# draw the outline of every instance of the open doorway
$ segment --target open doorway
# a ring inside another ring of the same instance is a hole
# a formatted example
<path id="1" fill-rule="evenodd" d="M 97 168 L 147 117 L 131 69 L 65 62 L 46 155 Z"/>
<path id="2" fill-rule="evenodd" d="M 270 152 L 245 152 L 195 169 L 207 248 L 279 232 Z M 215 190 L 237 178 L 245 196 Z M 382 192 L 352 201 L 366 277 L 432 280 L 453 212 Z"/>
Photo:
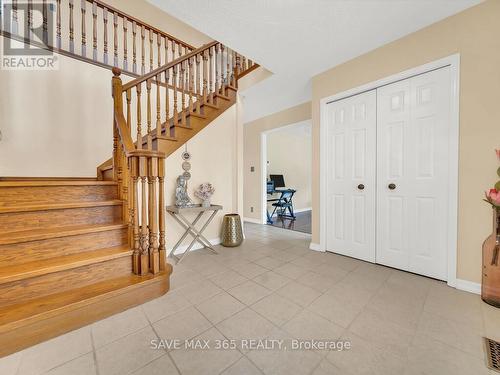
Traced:
<path id="1" fill-rule="evenodd" d="M 311 174 L 312 152 L 311 121 L 309 120 L 262 132 L 262 188 L 263 222 L 273 226 L 305 233 L 311 233 Z"/>

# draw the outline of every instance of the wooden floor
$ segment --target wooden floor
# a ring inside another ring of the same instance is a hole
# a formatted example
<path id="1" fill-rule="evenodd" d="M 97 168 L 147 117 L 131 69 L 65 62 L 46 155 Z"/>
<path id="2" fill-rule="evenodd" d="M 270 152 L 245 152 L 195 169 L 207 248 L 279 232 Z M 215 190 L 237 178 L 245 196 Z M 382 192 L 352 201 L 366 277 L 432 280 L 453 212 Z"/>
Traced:
<path id="1" fill-rule="evenodd" d="M 302 212 L 296 214 L 296 219 L 292 220 L 287 218 L 282 219 L 281 217 L 273 217 L 273 222 L 272 226 L 290 230 L 311 234 L 311 210 Z"/>

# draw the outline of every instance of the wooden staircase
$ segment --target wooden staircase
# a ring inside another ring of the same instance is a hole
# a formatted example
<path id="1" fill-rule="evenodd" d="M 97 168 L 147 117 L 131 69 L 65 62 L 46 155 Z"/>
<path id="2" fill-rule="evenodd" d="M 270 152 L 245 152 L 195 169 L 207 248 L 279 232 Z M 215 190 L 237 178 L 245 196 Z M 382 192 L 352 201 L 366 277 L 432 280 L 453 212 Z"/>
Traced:
<path id="1" fill-rule="evenodd" d="M 0 179 L 0 357 L 46 339 L 79 327 L 161 295 L 168 291 L 170 267 L 158 274 L 141 277 L 132 274 L 132 251 L 128 242 L 128 227 L 123 218 L 123 201 L 118 198 L 118 187 L 116 182 L 91 179 Z"/>
<path id="2" fill-rule="evenodd" d="M 178 48 L 164 56 L 178 56 L 170 62 L 151 71 L 129 82 L 122 83 L 120 68 L 113 68 L 112 88 L 113 100 L 113 157 L 97 167 L 97 178 L 0 178 L 0 357 L 90 323 L 162 295 L 168 291 L 172 267 L 166 262 L 165 233 L 165 158 L 183 145 L 236 102 L 238 79 L 256 69 L 258 65 L 218 42 L 214 41 L 199 48 Z M 171 39 L 165 38 L 165 53 Z M 172 48 L 181 44 L 171 41 Z"/>

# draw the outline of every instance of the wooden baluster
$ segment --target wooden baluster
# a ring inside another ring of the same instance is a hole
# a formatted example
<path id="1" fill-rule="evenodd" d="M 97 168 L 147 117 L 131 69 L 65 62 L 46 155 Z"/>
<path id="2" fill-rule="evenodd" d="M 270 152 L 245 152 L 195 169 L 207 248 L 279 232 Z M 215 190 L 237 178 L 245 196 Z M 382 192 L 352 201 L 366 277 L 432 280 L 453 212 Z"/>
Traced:
<path id="1" fill-rule="evenodd" d="M 165 158 L 159 158 L 158 163 L 158 170 L 159 190 L 158 194 L 159 198 L 159 246 L 158 250 L 159 254 L 159 267 L 160 271 L 165 270 L 166 266 L 166 254 L 165 227 L 165 201 L 164 197 L 165 191 L 164 185 L 165 173 Z"/>
<path id="2" fill-rule="evenodd" d="M 12 0 L 12 24 L 11 33 L 15 35 L 18 35 L 19 30 L 18 15 L 18 1 L 16 0 Z M 60 13 L 60 0 L 58 0 L 58 10 Z M 60 34 L 60 23 L 59 24 L 59 36 Z M 58 19 L 59 21 L 60 22 L 60 16 Z"/>
<path id="3" fill-rule="evenodd" d="M 98 52 L 97 50 L 98 46 L 98 42 L 97 35 L 98 37 L 97 24 L 97 3 L 94 2 L 92 5 L 93 25 L 93 59 L 95 62 L 98 58 Z"/>
<path id="4" fill-rule="evenodd" d="M 114 47 L 114 59 L 113 63 L 116 68 L 118 65 L 118 16 L 117 12 L 114 12 L 113 19 L 114 40 L 113 49 Z"/>
<path id="5" fill-rule="evenodd" d="M 176 42 L 172 40 L 172 60 L 175 60 L 176 58 L 175 56 L 177 43 Z"/>
<path id="6" fill-rule="evenodd" d="M 33 37 L 33 0 L 28 0 L 27 5 L 27 19 L 28 33 L 27 37 L 25 34 L 25 38 L 29 39 L 30 41 Z"/>
<path id="7" fill-rule="evenodd" d="M 186 104 L 186 100 L 185 95 L 186 97 L 185 88 L 186 90 L 185 83 L 185 61 L 182 61 L 180 65 L 181 71 L 180 81 L 181 87 L 181 124 L 186 127 L 186 110 L 185 112 Z"/>
<path id="8" fill-rule="evenodd" d="M 202 53 L 203 53 L 203 103 L 207 103 L 207 88 L 208 80 L 207 82 L 208 77 L 208 73 L 207 69 L 208 67 L 207 63 L 208 59 L 207 52 L 205 49 Z"/>
<path id="9" fill-rule="evenodd" d="M 196 110 L 198 114 L 201 114 L 201 101 L 202 97 L 201 84 L 200 78 L 201 80 L 200 71 L 200 54 L 197 54 L 195 58 L 196 58 L 196 106 Z"/>
<path id="10" fill-rule="evenodd" d="M 150 47 L 149 50 L 150 70 L 148 71 L 152 71 L 154 69 L 153 66 L 154 55 L 153 46 L 153 33 L 152 29 L 149 29 L 149 43 Z"/>
<path id="11" fill-rule="evenodd" d="M 219 64 L 218 64 L 219 48 L 220 44 L 218 44 L 214 46 L 214 55 L 215 75 L 215 84 L 214 93 L 216 94 L 220 92 L 219 81 Z"/>
<path id="12" fill-rule="evenodd" d="M 157 35 L 157 51 L 158 67 L 162 66 L 161 65 L 161 36 L 158 32 Z"/>
<path id="13" fill-rule="evenodd" d="M 169 85 L 170 69 L 165 70 L 165 83 L 166 81 L 165 90 L 165 115 L 166 127 L 165 132 L 166 130 L 166 135 L 169 136 L 170 135 L 169 130 L 170 111 L 169 92 Z"/>
<path id="14" fill-rule="evenodd" d="M 141 106 L 141 99 L 142 83 L 138 83 L 136 87 L 137 105 L 137 149 L 141 149 L 143 148 L 142 135 L 141 114 L 142 113 Z"/>
<path id="15" fill-rule="evenodd" d="M 226 85 L 230 85 L 231 83 L 231 64 L 230 66 L 231 61 L 230 56 L 231 58 L 231 52 L 230 48 L 226 48 Z"/>
<path id="16" fill-rule="evenodd" d="M 108 11 L 106 7 L 104 7 L 103 10 L 104 34 L 103 32 L 103 46 L 104 50 L 103 59 L 104 64 L 108 64 Z"/>
<path id="17" fill-rule="evenodd" d="M 141 27 L 141 74 L 144 75 L 145 73 L 145 27 L 143 24 Z"/>
<path id="18" fill-rule="evenodd" d="M 130 131 L 131 127 L 131 89 L 128 89 L 126 92 L 127 110 L 127 125 L 129 128 Z"/>
<path id="19" fill-rule="evenodd" d="M 147 98 L 147 148 L 148 150 L 152 150 L 152 137 L 151 130 L 152 132 L 151 123 L 151 79 L 146 80 Z"/>
<path id="20" fill-rule="evenodd" d="M 132 24 L 133 44 L 133 73 L 136 73 L 137 71 L 137 58 L 136 33 L 137 35 L 136 26 L 137 26 L 136 21 L 133 21 Z"/>
<path id="21" fill-rule="evenodd" d="M 247 62 L 246 57 L 242 56 L 242 68 L 241 70 L 242 72 L 247 70 Z"/>
<path id="22" fill-rule="evenodd" d="M 177 87 L 177 76 L 178 64 L 173 66 L 173 124 L 176 125 L 178 124 L 178 108 Z"/>
<path id="23" fill-rule="evenodd" d="M 147 157 L 139 157 L 139 173 L 141 180 L 141 221 L 140 244 L 141 249 L 140 262 L 140 275 L 146 275 L 149 271 L 149 244 L 147 210 L 148 206 L 147 199 Z"/>
<path id="24" fill-rule="evenodd" d="M 132 233 L 133 239 L 132 243 L 133 253 L 133 274 L 140 274 L 140 259 L 141 249 L 140 245 L 139 224 L 139 216 L 138 193 L 138 158 L 132 156 L 131 161 L 132 196 L 131 219 L 133 227 Z"/>
<path id="25" fill-rule="evenodd" d="M 233 49 L 232 58 L 232 66 L 231 70 L 232 76 L 232 85 L 235 86 L 236 86 L 236 78 L 235 74 L 236 70 L 236 53 Z"/>
<path id="26" fill-rule="evenodd" d="M 239 54 L 236 54 L 236 75 L 235 79 L 237 79 L 241 72 L 241 59 Z"/>
<path id="27" fill-rule="evenodd" d="M 169 60 L 168 55 L 168 44 L 169 40 L 168 37 L 165 37 L 165 48 L 164 46 L 165 52 L 165 64 L 167 64 Z"/>
<path id="28" fill-rule="evenodd" d="M 123 34 L 124 32 L 123 39 L 123 51 L 124 49 L 123 58 L 123 68 L 124 70 L 128 70 L 128 50 L 127 37 L 128 25 L 128 21 L 127 17 L 123 16 Z"/>
<path id="29" fill-rule="evenodd" d="M 43 40 L 44 44 L 48 45 L 48 9 L 47 0 L 43 0 L 42 6 L 43 6 L 42 10 L 43 24 L 42 29 L 43 27 Z"/>
<path id="30" fill-rule="evenodd" d="M 86 4 L 87 0 L 81 0 L 81 55 L 86 58 Z"/>
<path id="31" fill-rule="evenodd" d="M 179 42 L 178 47 L 178 57 L 181 57 L 183 55 L 182 50 L 182 46 Z"/>
<path id="32" fill-rule="evenodd" d="M 213 53 L 212 48 L 209 48 L 209 52 L 208 50 L 209 56 L 209 84 L 208 88 L 209 92 L 209 98 L 208 96 L 209 103 L 213 104 L 214 103 L 214 99 L 213 92 L 214 92 L 213 87 L 214 83 L 213 76 Z"/>
<path id="33" fill-rule="evenodd" d="M 224 70 L 225 66 L 224 61 L 224 45 L 220 44 L 219 43 L 220 49 L 220 66 L 221 74 L 220 81 L 221 79 L 220 93 L 224 95 L 225 95 L 225 74 Z"/>
<path id="34" fill-rule="evenodd" d="M 74 0 L 69 0 L 69 49 L 71 53 L 74 53 L 74 29 L 73 10 L 74 6 L 73 1 Z"/>
<path id="35" fill-rule="evenodd" d="M 150 265 L 151 272 L 156 275 L 159 271 L 158 235 L 158 213 L 157 194 L 158 160 L 156 157 L 150 157 L 149 160 L 148 172 L 149 202 L 149 243 Z"/>
<path id="36" fill-rule="evenodd" d="M 56 48 L 60 49 L 61 47 L 61 0 L 57 0 L 56 5 Z M 13 16 L 14 18 L 14 10 L 13 8 Z M 13 3 L 13 7 L 14 7 L 14 1 Z M 17 13 L 16 16 L 17 18 Z"/>
<path id="37" fill-rule="evenodd" d="M 193 58 L 189 58 L 188 62 L 189 66 L 188 73 L 188 78 L 189 86 L 188 84 L 189 102 L 189 112 L 193 112 L 193 102 L 194 82 L 194 77 L 193 62 Z"/>
<path id="38" fill-rule="evenodd" d="M 156 126 L 157 136 L 161 136 L 162 131 L 161 118 L 161 96 L 160 87 L 161 77 L 161 73 L 159 73 L 156 77 L 156 89 L 157 87 L 156 94 Z"/>

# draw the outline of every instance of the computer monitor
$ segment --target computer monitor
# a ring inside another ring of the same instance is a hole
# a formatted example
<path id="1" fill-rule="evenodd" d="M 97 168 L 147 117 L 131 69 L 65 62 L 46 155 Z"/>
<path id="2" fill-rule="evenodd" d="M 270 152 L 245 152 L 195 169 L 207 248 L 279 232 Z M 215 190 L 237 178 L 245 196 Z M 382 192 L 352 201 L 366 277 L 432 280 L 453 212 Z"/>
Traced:
<path id="1" fill-rule="evenodd" d="M 281 188 L 286 187 L 283 175 L 276 175 L 270 174 L 270 180 L 274 182 L 274 187 L 277 188 Z"/>

